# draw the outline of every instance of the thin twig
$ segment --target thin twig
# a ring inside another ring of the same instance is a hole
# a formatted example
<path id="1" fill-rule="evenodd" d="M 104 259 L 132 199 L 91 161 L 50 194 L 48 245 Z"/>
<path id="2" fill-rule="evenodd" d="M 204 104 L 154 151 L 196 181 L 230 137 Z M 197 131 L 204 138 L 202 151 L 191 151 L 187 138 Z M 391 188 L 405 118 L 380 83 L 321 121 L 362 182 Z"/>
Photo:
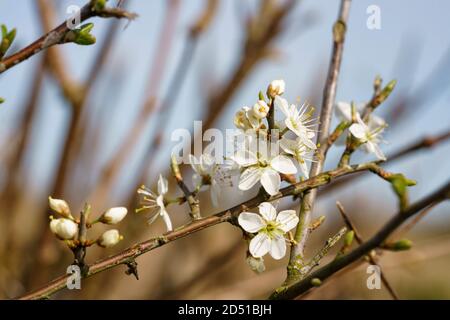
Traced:
<path id="1" fill-rule="evenodd" d="M 361 245 L 350 253 L 343 256 L 313 273 L 301 281 L 297 282 L 285 287 L 281 290 L 272 294 L 271 299 L 292 299 L 304 293 L 313 287 L 312 280 L 317 278 L 323 281 L 331 276 L 338 271 L 363 257 L 372 250 L 380 246 L 389 236 L 393 232 L 404 222 L 409 218 L 434 203 L 443 201 L 449 198 L 450 194 L 450 181 L 443 186 L 431 194 L 398 213 L 392 218 L 369 240 Z"/>
<path id="2" fill-rule="evenodd" d="M 321 172 L 326 155 L 329 148 L 328 139 L 333 107 L 335 102 L 339 72 L 342 59 L 346 29 L 346 23 L 348 19 L 351 1 L 349 0 L 342 0 L 339 13 L 338 18 L 333 27 L 333 46 L 328 74 L 323 93 L 323 99 L 318 130 L 318 136 L 317 140 L 320 144 L 317 154 L 317 161 L 312 163 L 309 176 L 315 176 Z M 294 281 L 299 270 L 295 266 L 304 259 L 304 251 L 307 238 L 309 234 L 307 230 L 311 218 L 311 214 L 317 193 L 317 190 L 311 190 L 303 194 L 299 215 L 300 221 L 295 233 L 295 239 L 297 244 L 292 247 L 290 257 L 286 282 Z"/>
<path id="3" fill-rule="evenodd" d="M 344 221 L 348 225 L 349 229 L 354 231 L 354 235 L 357 242 L 360 245 L 364 243 L 364 241 L 356 227 L 346 213 L 344 208 L 340 202 L 336 202 L 338 209 Z M 393 288 L 386 277 L 380 266 L 375 259 L 371 253 L 367 255 L 370 264 L 378 266 L 380 268 L 380 272 L 381 280 L 394 300 L 399 300 L 399 296 Z M 420 212 L 419 216 L 422 214 Z M 423 210 L 427 211 L 428 209 Z"/>
<path id="4" fill-rule="evenodd" d="M 309 179 L 281 189 L 280 192 L 273 196 L 262 193 L 251 199 L 222 212 L 192 222 L 185 226 L 163 235 L 137 244 L 118 254 L 99 261 L 90 266 L 87 277 L 122 264 L 126 264 L 130 259 L 134 259 L 143 254 L 178 239 L 212 226 L 225 222 L 235 223 L 236 217 L 243 211 L 257 207 L 261 202 L 268 201 L 274 201 L 289 196 L 295 195 L 310 189 L 319 187 L 328 183 L 333 179 L 365 170 L 369 170 L 377 174 L 383 173 L 377 167 L 376 163 L 366 163 L 364 164 L 355 165 L 324 172 Z M 61 276 L 40 289 L 20 297 L 22 299 L 38 299 L 46 297 L 64 288 L 66 284 L 66 280 L 68 276 Z"/>
<path id="5" fill-rule="evenodd" d="M 47 33 L 29 45 L 18 52 L 7 57 L 0 61 L 0 74 L 24 61 L 43 50 L 55 45 L 65 43 L 64 39 L 69 32 L 71 32 L 66 22 L 63 22 L 62 24 Z M 92 2 L 90 2 L 82 7 L 80 13 L 80 22 L 83 22 L 93 17 L 112 18 L 119 18 L 134 19 L 136 15 L 118 8 L 106 8 L 99 11 L 93 9 Z"/>

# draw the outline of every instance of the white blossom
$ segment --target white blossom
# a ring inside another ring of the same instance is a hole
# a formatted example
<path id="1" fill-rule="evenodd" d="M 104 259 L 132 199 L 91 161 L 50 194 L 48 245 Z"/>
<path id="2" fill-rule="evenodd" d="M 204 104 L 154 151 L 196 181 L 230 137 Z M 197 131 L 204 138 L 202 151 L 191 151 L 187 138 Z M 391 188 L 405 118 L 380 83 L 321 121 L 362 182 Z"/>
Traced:
<path id="1" fill-rule="evenodd" d="M 338 118 L 342 121 L 346 121 L 351 122 L 352 120 L 352 107 L 350 103 L 340 101 L 342 102 L 337 102 L 335 110 L 336 110 L 336 114 Z M 372 130 L 379 127 L 387 125 L 384 119 L 371 113 L 368 119 L 368 125 Z M 346 142 L 346 135 L 342 133 L 336 142 L 337 145 L 344 145 Z M 356 104 L 356 113 L 361 114 L 361 111 L 365 108 L 366 104 L 365 102 Z"/>
<path id="2" fill-rule="evenodd" d="M 299 220 L 294 210 L 286 210 L 282 211 L 277 214 L 276 210 L 272 204 L 267 202 L 264 202 L 259 205 L 259 214 L 248 212 L 242 212 L 237 219 L 241 227 L 248 232 L 257 234 L 250 240 L 249 250 L 252 256 L 258 259 L 268 253 L 275 259 L 278 260 L 284 257 L 286 252 L 286 240 L 284 236 L 288 231 L 292 229 L 298 224 Z"/>
<path id="3" fill-rule="evenodd" d="M 313 123 L 314 119 L 311 118 L 311 107 L 307 104 L 303 104 L 298 110 L 295 104 L 289 105 L 286 99 L 276 96 L 275 99 L 275 104 L 282 112 L 285 116 L 285 123 L 286 127 L 296 134 L 301 140 L 304 145 L 311 149 L 315 149 L 317 148 L 315 144 L 311 139 L 315 137 L 315 133 L 313 129 L 314 125 Z"/>
<path id="4" fill-rule="evenodd" d="M 284 80 L 273 80 L 269 85 L 267 90 L 267 94 L 270 98 L 274 99 L 275 97 L 283 94 L 285 90 L 285 84 Z"/>
<path id="5" fill-rule="evenodd" d="M 262 100 L 259 100 L 258 102 L 254 104 L 253 108 L 252 113 L 256 118 L 261 119 L 266 117 L 269 112 L 269 108 L 270 109 L 266 102 Z"/>
<path id="6" fill-rule="evenodd" d="M 223 184 L 223 180 L 221 180 L 221 173 L 219 165 L 216 162 L 213 156 L 207 153 L 203 153 L 198 159 L 193 155 L 189 155 L 189 160 L 192 167 L 195 173 L 193 174 L 192 179 L 193 183 L 195 187 L 202 186 L 210 187 L 210 194 L 212 203 L 216 208 L 218 205 L 218 199 L 220 195 L 221 189 L 221 185 Z"/>
<path id="7" fill-rule="evenodd" d="M 64 217 L 69 219 L 73 219 L 70 208 L 68 204 L 65 200 L 59 199 L 55 199 L 51 197 L 49 197 L 49 205 L 52 210 Z"/>
<path id="8" fill-rule="evenodd" d="M 245 130 L 253 129 L 254 130 L 260 128 L 261 124 L 261 122 L 259 118 L 254 114 L 253 109 L 246 106 L 244 106 L 235 114 L 234 121 L 235 126 L 240 129 Z"/>
<path id="9" fill-rule="evenodd" d="M 60 218 L 58 219 L 52 219 L 50 222 L 50 229 L 59 239 L 66 240 L 70 240 L 74 239 L 78 232 L 78 226 L 76 223 L 69 219 L 64 218 Z"/>
<path id="10" fill-rule="evenodd" d="M 168 232 L 173 230 L 171 219 L 165 207 L 164 199 L 164 195 L 168 192 L 168 181 L 160 174 L 158 182 L 158 195 L 143 186 L 137 190 L 138 194 L 144 195 L 143 203 L 145 204 L 142 208 L 138 209 L 138 212 L 144 210 L 149 209 L 151 217 L 148 221 L 149 224 L 152 224 L 160 215 L 165 222 Z"/>
<path id="11" fill-rule="evenodd" d="M 99 246 L 107 248 L 107 247 L 111 247 L 115 245 L 123 239 L 124 238 L 120 235 L 118 230 L 114 229 L 105 232 L 101 235 L 97 241 L 97 243 Z"/>
<path id="12" fill-rule="evenodd" d="M 315 152 L 303 144 L 302 140 L 298 137 L 294 140 L 284 137 L 280 141 L 280 146 L 283 150 L 285 152 L 293 156 L 294 159 L 296 159 L 300 166 L 302 172 L 305 178 L 309 179 L 309 172 L 307 162 L 313 162 L 313 152 Z"/>
<path id="13" fill-rule="evenodd" d="M 233 157 L 233 159 L 243 170 L 240 176 L 239 185 L 239 190 L 248 190 L 253 187 L 256 183 L 260 182 L 268 194 L 273 195 L 278 193 L 281 183 L 280 173 L 285 174 L 293 174 L 297 173 L 297 169 L 291 159 L 284 155 L 277 155 L 269 148 L 273 145 L 265 139 L 256 139 L 250 138 L 244 150 L 238 150 Z M 264 147 L 260 149 L 262 143 Z"/>
<path id="14" fill-rule="evenodd" d="M 116 224 L 123 220 L 124 218 L 127 214 L 127 208 L 123 207 L 114 207 L 109 209 L 101 216 L 100 221 L 106 224 L 112 224 L 110 225 Z"/>
<path id="15" fill-rule="evenodd" d="M 366 151 L 370 153 L 374 153 L 378 159 L 383 160 L 387 160 L 384 154 L 379 146 L 379 143 L 382 142 L 381 135 L 385 127 L 385 125 L 380 126 L 373 129 L 364 123 L 359 114 L 356 114 L 357 123 L 352 124 L 349 129 L 352 135 L 356 138 L 362 143 L 363 143 Z"/>

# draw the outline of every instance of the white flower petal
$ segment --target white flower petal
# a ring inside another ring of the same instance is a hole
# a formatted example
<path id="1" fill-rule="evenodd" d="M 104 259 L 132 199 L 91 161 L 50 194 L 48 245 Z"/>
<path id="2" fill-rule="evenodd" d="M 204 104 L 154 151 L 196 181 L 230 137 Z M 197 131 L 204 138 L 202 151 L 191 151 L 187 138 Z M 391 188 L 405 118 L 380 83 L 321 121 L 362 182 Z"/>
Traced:
<path id="1" fill-rule="evenodd" d="M 372 145 L 373 145 L 373 151 L 377 157 L 378 159 L 382 160 L 386 160 L 386 158 L 380 147 L 376 144 L 371 142 L 366 143 Z"/>
<path id="2" fill-rule="evenodd" d="M 273 238 L 270 244 L 270 255 L 271 255 L 273 259 L 278 260 L 282 259 L 285 256 L 286 252 L 286 244 L 285 239 L 282 235 L 278 235 L 274 238 Z"/>
<path id="3" fill-rule="evenodd" d="M 350 126 L 349 130 L 354 137 L 363 141 L 367 140 L 366 139 L 366 132 L 365 128 L 362 125 L 355 123 Z"/>
<path id="4" fill-rule="evenodd" d="M 265 190 L 268 194 L 273 195 L 277 194 L 279 190 L 281 182 L 281 180 L 280 176 L 278 172 L 270 168 L 265 168 L 261 176 L 261 183 Z"/>
<path id="5" fill-rule="evenodd" d="M 280 212 L 279 211 L 278 217 L 277 215 L 276 221 L 280 223 L 280 224 L 279 228 L 285 232 L 287 232 L 294 228 L 298 223 L 299 221 L 298 215 L 297 217 L 295 210 L 285 210 Z"/>
<path id="6" fill-rule="evenodd" d="M 173 230 L 172 223 L 170 217 L 168 213 L 165 209 L 161 208 L 160 214 L 162 217 L 166 225 L 168 233 L 169 232 Z"/>
<path id="7" fill-rule="evenodd" d="M 279 155 L 272 159 L 270 163 L 271 167 L 277 171 L 284 174 L 293 174 L 297 173 L 297 169 L 291 159 L 286 156 L 282 155 Z"/>
<path id="8" fill-rule="evenodd" d="M 338 102 L 336 106 L 336 113 L 338 117 L 342 120 L 347 121 L 351 121 L 352 118 L 351 113 L 351 104 L 346 102 Z"/>
<path id="9" fill-rule="evenodd" d="M 242 212 L 239 216 L 238 218 L 238 222 L 241 227 L 246 231 L 250 233 L 255 233 L 257 232 L 266 226 L 266 224 L 264 221 L 261 217 L 261 216 L 255 213 L 247 212 Z"/>
<path id="10" fill-rule="evenodd" d="M 308 167 L 305 161 L 298 161 L 299 163 L 300 168 L 303 174 L 306 179 L 309 179 L 309 172 Z"/>
<path id="11" fill-rule="evenodd" d="M 281 110 L 286 117 L 288 117 L 290 116 L 289 105 L 286 99 L 279 97 L 281 96 L 276 96 L 274 101 L 274 105 Z"/>
<path id="12" fill-rule="evenodd" d="M 245 170 L 242 174 L 241 174 L 239 182 L 239 189 L 244 191 L 250 189 L 260 180 L 261 176 L 261 171 L 259 168 L 251 167 L 246 169 Z"/>
<path id="13" fill-rule="evenodd" d="M 256 155 L 251 152 L 247 151 L 249 150 L 245 150 L 243 151 L 237 151 L 233 157 L 233 159 L 239 166 L 244 167 L 250 166 L 256 164 L 258 161 Z"/>
<path id="14" fill-rule="evenodd" d="M 211 189 L 210 191 L 211 201 L 214 207 L 218 207 L 219 204 L 218 201 L 220 195 L 221 189 L 220 185 L 213 179 L 211 183 Z"/>
<path id="15" fill-rule="evenodd" d="M 304 135 L 299 136 L 299 137 L 302 143 L 309 148 L 313 150 L 317 149 L 317 147 L 315 143 L 306 136 Z"/>
<path id="16" fill-rule="evenodd" d="M 161 195 L 163 195 L 167 193 L 168 189 L 168 182 L 166 178 L 165 178 L 160 174 L 158 181 L 158 193 Z"/>
<path id="17" fill-rule="evenodd" d="M 279 144 L 283 151 L 289 154 L 294 155 L 297 147 L 297 141 L 295 140 L 289 139 L 285 137 L 282 137 Z"/>
<path id="18" fill-rule="evenodd" d="M 264 233 L 259 233 L 250 241 L 249 250 L 253 257 L 259 258 L 263 256 L 268 253 L 271 248 L 271 241 L 268 235 Z"/>
<path id="19" fill-rule="evenodd" d="M 262 216 L 267 220 L 265 221 L 275 221 L 277 215 L 275 207 L 270 203 L 268 202 L 264 202 L 259 205 L 259 211 Z"/>

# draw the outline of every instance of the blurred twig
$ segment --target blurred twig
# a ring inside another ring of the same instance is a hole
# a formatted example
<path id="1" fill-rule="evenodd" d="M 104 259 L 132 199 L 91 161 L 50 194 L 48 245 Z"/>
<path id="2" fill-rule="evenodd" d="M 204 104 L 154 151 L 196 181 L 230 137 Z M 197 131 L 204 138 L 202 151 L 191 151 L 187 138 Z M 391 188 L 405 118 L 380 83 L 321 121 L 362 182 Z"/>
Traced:
<path id="1" fill-rule="evenodd" d="M 369 240 L 361 245 L 350 253 L 343 256 L 313 273 L 303 280 L 282 288 L 273 293 L 271 299 L 292 299 L 306 292 L 313 287 L 312 280 L 316 278 L 321 280 L 325 280 L 340 270 L 363 257 L 372 250 L 379 246 L 403 223 L 409 218 L 413 216 L 433 203 L 444 201 L 450 197 L 450 180 L 445 185 L 426 197 L 411 205 L 407 208 L 399 212 L 391 219 Z"/>
<path id="2" fill-rule="evenodd" d="M 336 204 L 341 215 L 344 221 L 350 230 L 354 230 L 354 235 L 357 242 L 360 245 L 364 243 L 363 239 L 360 234 L 356 227 L 349 217 L 346 213 L 344 208 L 340 202 L 337 202 Z M 370 253 L 366 256 L 371 264 L 380 267 L 380 274 L 381 280 L 394 300 L 399 300 L 398 294 L 395 291 L 392 286 L 387 279 L 385 275 L 384 271 L 382 271 L 381 266 L 375 260 L 374 256 Z M 418 216 L 422 215 L 421 212 Z M 423 210 L 427 211 L 428 209 Z"/>
<path id="3" fill-rule="evenodd" d="M 340 168 L 322 173 L 307 180 L 291 185 L 280 190 L 276 195 L 272 196 L 262 193 L 251 199 L 222 212 L 201 219 L 195 220 L 187 225 L 158 237 L 137 244 L 114 256 L 102 260 L 90 266 L 88 276 L 92 275 L 128 262 L 133 259 L 147 252 L 206 228 L 225 222 L 235 223 L 236 217 L 243 211 L 257 207 L 261 202 L 268 201 L 274 201 L 285 197 L 290 196 L 327 184 L 330 180 L 360 171 L 365 170 L 369 170 L 382 177 L 389 174 L 380 168 L 375 162 L 368 163 Z M 67 275 L 54 280 L 44 287 L 22 297 L 24 299 L 37 299 L 46 297 L 62 289 L 66 286 Z M 433 200 L 435 201 L 439 200 L 437 196 Z"/>

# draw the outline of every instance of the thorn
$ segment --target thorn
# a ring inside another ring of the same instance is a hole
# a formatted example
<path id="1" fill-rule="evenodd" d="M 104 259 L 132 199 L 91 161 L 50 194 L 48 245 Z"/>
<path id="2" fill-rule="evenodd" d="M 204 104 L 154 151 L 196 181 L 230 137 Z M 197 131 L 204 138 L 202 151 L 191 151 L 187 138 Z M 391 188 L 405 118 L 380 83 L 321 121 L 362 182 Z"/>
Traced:
<path id="1" fill-rule="evenodd" d="M 139 278 L 137 266 L 137 262 L 134 260 L 132 260 L 126 263 L 126 264 L 128 268 L 125 272 L 125 274 L 130 275 L 132 275 L 131 274 L 135 276 L 136 280 L 139 280 Z"/>

